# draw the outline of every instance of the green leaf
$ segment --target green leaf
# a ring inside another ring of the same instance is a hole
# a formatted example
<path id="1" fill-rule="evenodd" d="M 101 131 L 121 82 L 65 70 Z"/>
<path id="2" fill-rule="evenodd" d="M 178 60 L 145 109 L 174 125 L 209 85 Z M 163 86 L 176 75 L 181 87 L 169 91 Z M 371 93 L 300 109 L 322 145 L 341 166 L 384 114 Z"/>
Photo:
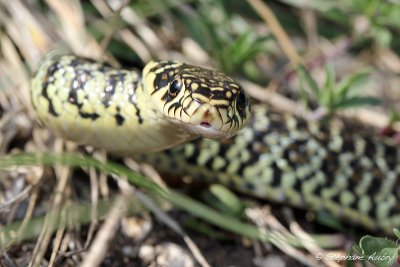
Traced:
<path id="1" fill-rule="evenodd" d="M 233 43 L 232 48 L 233 49 L 229 49 L 230 57 L 234 59 L 233 62 L 239 65 L 243 65 L 244 62 L 251 60 L 258 54 L 266 50 L 265 42 L 261 40 L 256 38 L 252 32 L 242 34 L 243 35 L 238 38 L 244 37 L 244 39 L 240 40 L 239 38 L 237 42 Z"/>
<path id="2" fill-rule="evenodd" d="M 189 218 L 183 222 L 185 227 L 185 228 L 189 228 L 202 234 L 206 235 L 215 239 L 224 240 L 229 240 L 233 237 L 230 235 L 225 232 L 221 231 L 221 230 L 216 228 L 211 225 L 204 222 L 196 218 Z"/>
<path id="3" fill-rule="evenodd" d="M 334 66 L 331 64 L 326 64 L 325 73 L 326 73 L 326 77 L 324 85 L 323 84 L 324 89 L 332 89 L 334 88 L 336 76 Z"/>
<path id="4" fill-rule="evenodd" d="M 359 245 L 362 250 L 365 260 L 370 262 L 379 267 L 383 267 L 390 266 L 394 263 L 398 255 L 398 248 L 396 243 L 390 240 L 384 238 L 380 238 L 369 236 L 365 236 L 360 239 Z"/>
<path id="5" fill-rule="evenodd" d="M 351 249 L 353 251 L 360 255 L 364 255 L 363 254 L 361 247 L 357 246 L 358 245 L 353 245 Z"/>
<path id="6" fill-rule="evenodd" d="M 381 103 L 380 100 L 374 97 L 366 97 L 356 96 L 354 97 L 350 97 L 343 100 L 335 105 L 335 108 L 340 109 L 353 108 L 357 108 L 363 106 L 369 105 L 372 106 L 376 106 L 380 104 Z"/>
<path id="7" fill-rule="evenodd" d="M 350 250 L 349 249 L 348 255 L 352 255 L 352 256 L 346 259 L 346 267 L 351 267 L 355 266 L 356 261 L 359 260 L 362 264 L 362 266 L 365 266 L 365 259 L 363 255 L 362 249 L 358 246 L 357 245 L 353 245 Z M 354 253 L 358 254 L 359 255 L 354 255 Z"/>
<path id="8" fill-rule="evenodd" d="M 310 89 L 313 94 L 315 98 L 319 100 L 320 96 L 320 91 L 319 87 L 317 83 L 312 77 L 308 70 L 302 65 L 300 65 L 297 69 L 297 71 L 300 78 L 301 76 L 301 83 L 305 82 Z"/>
<path id="9" fill-rule="evenodd" d="M 338 231 L 343 231 L 343 225 L 338 218 L 331 214 L 325 211 L 320 211 L 315 214 L 316 216 L 316 221 L 320 224 L 329 227 Z"/>
<path id="10" fill-rule="evenodd" d="M 243 206 L 239 198 L 227 188 L 219 184 L 212 184 L 210 188 L 211 193 L 212 193 L 229 212 L 231 214 L 237 217 L 238 215 L 239 217 L 242 212 L 243 208 Z"/>
<path id="11" fill-rule="evenodd" d="M 312 8 L 315 9 L 319 11 L 326 12 L 335 7 L 336 5 L 336 1 L 332 0 L 311 0 L 307 1 L 301 0 L 279 0 L 289 5 L 295 6 L 295 7 L 304 9 L 308 8 Z"/>
<path id="12" fill-rule="evenodd" d="M 394 227 L 393 231 L 397 238 L 398 239 L 400 239 L 400 233 L 399 229 L 395 228 Z"/>
<path id="13" fill-rule="evenodd" d="M 332 88 L 326 87 L 328 88 L 323 88 L 320 93 L 320 96 L 318 100 L 319 105 L 322 106 L 326 107 L 329 112 L 333 112 L 335 100 L 336 100 L 334 94 L 332 90 Z"/>
<path id="14" fill-rule="evenodd" d="M 389 47 L 393 37 L 391 32 L 385 28 L 383 27 L 374 27 L 372 31 L 372 33 L 375 38 L 375 39 L 380 46 L 385 47 Z"/>
<path id="15" fill-rule="evenodd" d="M 253 31 L 245 31 L 238 36 L 234 41 L 229 41 L 221 48 L 222 52 L 220 55 L 222 63 L 223 69 L 225 72 L 232 73 L 242 69 L 244 64 L 249 61 L 254 59 L 257 55 L 263 52 L 267 51 L 266 41 L 272 38 L 271 36 L 261 37 L 262 38 L 257 37 Z"/>
<path id="16" fill-rule="evenodd" d="M 136 1 L 130 1 L 129 5 L 133 9 L 134 9 L 136 14 L 141 15 L 139 16 L 147 17 L 155 15 L 159 13 L 166 12 L 170 9 L 177 6 L 182 5 L 187 2 L 191 2 L 194 0 L 180 0 L 168 1 L 146 0 L 138 0 Z"/>
<path id="17" fill-rule="evenodd" d="M 348 76 L 340 81 L 336 86 L 334 91 L 335 91 L 336 98 L 342 99 L 344 98 L 351 93 L 353 93 L 358 90 L 365 87 L 366 82 L 368 81 L 368 77 L 370 73 L 369 69 L 365 69 L 363 70 L 358 72 L 349 76 Z"/>
<path id="18" fill-rule="evenodd" d="M 396 122 L 400 121 L 400 112 L 396 111 L 394 108 L 390 108 L 389 111 L 389 126 Z"/>

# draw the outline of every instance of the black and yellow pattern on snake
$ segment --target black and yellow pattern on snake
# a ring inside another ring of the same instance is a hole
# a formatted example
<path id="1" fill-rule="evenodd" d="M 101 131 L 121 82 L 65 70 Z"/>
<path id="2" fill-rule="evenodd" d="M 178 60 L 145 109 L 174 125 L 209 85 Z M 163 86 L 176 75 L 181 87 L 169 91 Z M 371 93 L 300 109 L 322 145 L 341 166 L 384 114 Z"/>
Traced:
<path id="1" fill-rule="evenodd" d="M 392 228 L 400 226 L 400 154 L 400 150 L 380 140 L 371 133 L 354 128 L 350 130 L 345 128 L 322 126 L 316 122 L 308 122 L 288 114 L 284 114 L 271 110 L 264 106 L 254 106 L 250 124 L 237 134 L 234 138 L 220 142 L 208 139 L 200 139 L 193 142 L 162 153 L 142 155 L 137 159 L 153 164 L 163 171 L 192 176 L 210 182 L 224 184 L 234 189 L 250 195 L 315 211 L 325 211 L 350 223 L 360 225 L 371 230 L 381 230 L 392 234 Z"/>
<path id="2" fill-rule="evenodd" d="M 67 139 L 105 149 L 111 152 L 123 155 L 162 150 L 193 139 L 201 135 L 210 138 L 230 137 L 245 126 L 250 117 L 250 100 L 236 81 L 223 73 L 177 62 L 163 61 L 147 63 L 142 73 L 137 70 L 114 69 L 110 65 L 72 56 L 57 56 L 51 55 L 41 66 L 32 81 L 31 90 L 32 102 L 39 118 L 50 130 Z"/>
<path id="3" fill-rule="evenodd" d="M 140 124 L 157 127 L 144 135 L 158 145 L 158 138 L 169 138 L 169 132 L 156 123 L 161 123 L 169 116 L 182 113 L 182 105 L 190 107 L 189 100 L 184 100 L 187 93 L 196 101 L 207 102 L 210 91 L 217 87 L 215 99 L 220 105 L 222 121 L 228 121 L 231 128 L 240 129 L 247 119 L 249 100 L 242 92 L 239 85 L 225 75 L 219 73 L 210 77 L 214 72 L 178 63 L 149 63 L 143 71 L 143 79 L 156 99 L 161 99 L 158 110 L 146 110 L 147 106 L 141 95 L 143 89 L 139 73 L 114 69 L 104 65 L 67 57 L 56 63 L 45 63 L 33 80 L 32 97 L 40 119 L 53 131 L 65 137 L 117 152 L 116 146 L 120 146 L 137 159 L 151 163 L 160 170 L 194 177 L 224 184 L 236 190 L 259 197 L 316 211 L 324 210 L 349 222 L 362 225 L 366 228 L 392 232 L 392 228 L 400 227 L 400 150 L 376 137 L 371 133 L 332 126 L 323 127 L 316 122 L 307 122 L 294 116 L 273 111 L 264 106 L 254 106 L 250 123 L 233 138 L 221 140 L 199 139 L 163 152 L 137 154 L 135 149 L 141 148 L 139 152 L 149 152 L 157 147 L 147 150 L 142 146 L 134 144 L 129 132 L 118 140 L 112 134 L 119 131 L 130 131 L 129 127 L 121 128 L 132 120 L 132 129 Z M 190 89 L 191 93 L 179 92 L 183 97 L 175 102 L 167 90 L 175 91 L 175 80 Z M 87 87 L 83 86 L 82 78 L 77 78 L 83 70 L 79 68 L 82 64 L 97 69 L 89 71 L 92 85 Z M 212 123 L 203 112 L 195 124 Z M 84 97 L 90 103 L 92 93 L 96 100 L 89 110 L 82 101 Z M 122 75 L 117 82 L 130 89 L 123 91 L 113 83 Z M 165 115 L 154 119 L 154 123 L 148 122 L 157 111 Z M 135 90 L 137 95 L 135 101 L 129 102 Z M 158 148 L 163 149 L 180 142 L 171 141 L 171 145 Z M 76 87 L 81 88 L 84 92 L 75 92 Z M 107 99 L 113 99 L 107 108 Z M 61 90 L 60 83 L 64 84 L 65 89 Z M 78 105 L 75 111 L 68 110 Z M 62 101 L 70 103 L 63 106 Z M 148 141 L 141 140 L 146 146 Z M 118 119 L 118 113 L 124 120 Z"/>

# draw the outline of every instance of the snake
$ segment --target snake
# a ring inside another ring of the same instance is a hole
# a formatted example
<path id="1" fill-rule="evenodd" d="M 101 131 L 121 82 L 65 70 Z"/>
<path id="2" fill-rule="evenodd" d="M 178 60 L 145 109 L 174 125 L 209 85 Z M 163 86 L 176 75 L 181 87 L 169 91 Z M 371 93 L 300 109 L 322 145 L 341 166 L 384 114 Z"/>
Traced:
<path id="1" fill-rule="evenodd" d="M 50 54 L 41 66 L 32 81 L 31 90 L 32 103 L 40 121 L 56 134 L 76 142 L 102 148 L 115 154 L 125 155 L 164 150 L 194 139 L 199 136 L 211 138 L 229 138 L 245 126 L 250 117 L 250 100 L 240 85 L 232 78 L 220 72 L 178 62 L 164 61 L 152 61 L 145 66 L 142 73 L 137 70 L 115 69 L 106 63 L 98 63 L 92 60 L 65 55 Z"/>
<path id="2" fill-rule="evenodd" d="M 145 66 L 142 72 L 136 69 L 118 69 L 104 63 L 71 55 L 56 57 L 48 57 L 41 65 L 31 82 L 31 99 L 39 120 L 53 132 L 63 138 L 121 155 L 128 155 L 133 158 L 154 165 L 158 170 L 178 175 L 188 175 L 209 183 L 219 183 L 244 194 L 317 212 L 324 211 L 348 223 L 361 226 L 368 230 L 390 232 L 400 224 L 400 150 L 375 134 L 350 125 L 344 127 L 305 120 L 293 114 L 285 113 L 263 104 L 254 104 L 239 83 L 229 76 L 220 72 L 173 61 L 152 61 Z"/>

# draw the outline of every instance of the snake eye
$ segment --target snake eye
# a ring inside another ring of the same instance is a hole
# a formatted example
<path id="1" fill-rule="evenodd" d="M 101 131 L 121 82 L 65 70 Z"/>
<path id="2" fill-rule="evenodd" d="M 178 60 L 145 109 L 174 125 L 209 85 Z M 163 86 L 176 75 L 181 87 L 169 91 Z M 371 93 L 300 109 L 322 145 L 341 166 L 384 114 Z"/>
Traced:
<path id="1" fill-rule="evenodd" d="M 169 94 L 174 97 L 177 95 L 182 88 L 183 85 L 182 84 L 179 80 L 175 79 L 170 85 L 169 90 Z"/>
<path id="2" fill-rule="evenodd" d="M 243 112 L 244 111 L 246 107 L 247 101 L 245 94 L 242 92 L 240 92 L 236 99 L 236 107 L 239 112 Z"/>

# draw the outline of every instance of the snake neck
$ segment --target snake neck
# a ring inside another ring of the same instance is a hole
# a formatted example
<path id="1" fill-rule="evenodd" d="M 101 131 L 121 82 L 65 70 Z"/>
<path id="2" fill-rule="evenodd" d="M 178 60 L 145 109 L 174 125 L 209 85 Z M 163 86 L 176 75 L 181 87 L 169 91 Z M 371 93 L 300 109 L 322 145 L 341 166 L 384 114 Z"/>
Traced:
<path id="1" fill-rule="evenodd" d="M 31 88 L 31 99 L 39 120 L 48 128 L 57 135 L 66 139 L 82 144 L 89 145 L 106 150 L 114 154 L 123 155 L 162 150 L 194 138 L 175 125 L 165 120 L 162 114 L 156 112 L 144 89 L 141 72 L 137 70 L 115 69 L 108 64 L 95 62 L 91 60 L 76 57 L 71 55 L 50 58 L 42 64 L 32 81 Z"/>
<path id="2" fill-rule="evenodd" d="M 146 85 L 144 79 L 142 79 L 136 91 L 136 100 L 135 105 L 137 109 L 137 112 L 141 114 L 140 128 L 135 131 L 138 136 L 138 138 L 144 141 L 136 146 L 143 146 L 143 149 L 139 148 L 135 151 L 130 148 L 128 149 L 130 150 L 119 154 L 128 155 L 134 155 L 143 151 L 148 152 L 156 152 L 174 147 L 185 142 L 191 141 L 199 137 L 198 135 L 190 134 L 177 122 L 173 122 L 160 113 L 154 105 L 155 105 L 148 92 L 146 92 Z"/>

